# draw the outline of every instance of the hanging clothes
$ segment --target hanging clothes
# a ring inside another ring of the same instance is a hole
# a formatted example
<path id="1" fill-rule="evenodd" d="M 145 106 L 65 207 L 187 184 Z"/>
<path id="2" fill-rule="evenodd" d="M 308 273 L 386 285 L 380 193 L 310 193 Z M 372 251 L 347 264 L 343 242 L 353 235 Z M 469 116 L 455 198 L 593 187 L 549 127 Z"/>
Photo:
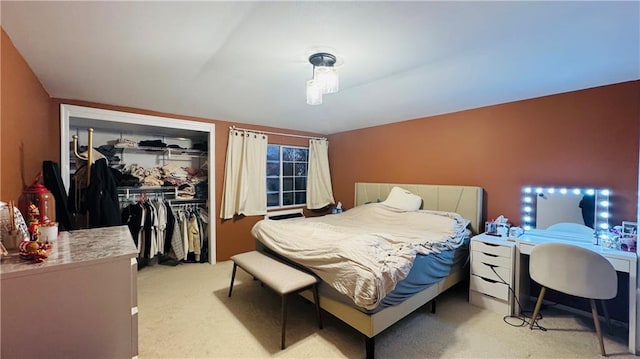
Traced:
<path id="1" fill-rule="evenodd" d="M 91 228 L 122 225 L 120 216 L 116 182 L 108 166 L 106 159 L 102 158 L 94 162 L 91 168 L 91 173 L 90 182 L 86 194 L 87 209 L 89 214 L 89 223 Z"/>
<path id="2" fill-rule="evenodd" d="M 171 246 L 171 249 L 177 260 L 184 260 L 186 257 L 182 236 L 181 226 L 179 222 L 179 213 L 174 213 L 173 209 L 169 206 L 168 206 L 167 216 L 172 218 L 173 228 L 170 242 Z"/>
<path id="3" fill-rule="evenodd" d="M 200 250 L 201 246 L 200 239 L 200 232 L 196 216 L 194 213 L 190 213 L 188 221 L 188 228 L 187 228 L 189 247 L 189 252 L 193 252 L 195 261 L 198 262 L 200 261 Z"/>

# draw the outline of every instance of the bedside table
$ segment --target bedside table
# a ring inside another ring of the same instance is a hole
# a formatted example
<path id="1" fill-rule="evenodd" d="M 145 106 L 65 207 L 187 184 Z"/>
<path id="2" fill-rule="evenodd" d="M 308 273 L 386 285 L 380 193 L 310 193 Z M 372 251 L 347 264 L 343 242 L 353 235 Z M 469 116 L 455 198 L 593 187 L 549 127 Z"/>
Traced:
<path id="1" fill-rule="evenodd" d="M 471 245 L 469 302 L 474 305 L 512 316 L 514 309 L 514 270 L 516 247 L 516 242 L 508 241 L 506 237 L 498 237 L 485 234 L 480 234 L 471 238 Z"/>

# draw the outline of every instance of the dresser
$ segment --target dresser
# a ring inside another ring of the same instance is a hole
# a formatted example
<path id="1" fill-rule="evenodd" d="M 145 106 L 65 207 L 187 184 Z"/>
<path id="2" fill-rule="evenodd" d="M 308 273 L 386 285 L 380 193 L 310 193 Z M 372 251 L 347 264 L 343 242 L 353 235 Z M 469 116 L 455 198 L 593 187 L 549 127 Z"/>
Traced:
<path id="1" fill-rule="evenodd" d="M 61 232 L 47 260 L 41 263 L 34 263 L 21 259 L 16 252 L 3 259 L 0 266 L 1 286 L 1 356 L 7 358 L 132 358 L 138 355 L 137 330 L 137 250 L 126 226 Z"/>
<path id="2" fill-rule="evenodd" d="M 514 293 L 515 263 L 516 243 L 505 238 L 491 236 L 484 233 L 471 238 L 471 249 L 469 301 L 474 305 L 507 315 L 514 314 Z"/>

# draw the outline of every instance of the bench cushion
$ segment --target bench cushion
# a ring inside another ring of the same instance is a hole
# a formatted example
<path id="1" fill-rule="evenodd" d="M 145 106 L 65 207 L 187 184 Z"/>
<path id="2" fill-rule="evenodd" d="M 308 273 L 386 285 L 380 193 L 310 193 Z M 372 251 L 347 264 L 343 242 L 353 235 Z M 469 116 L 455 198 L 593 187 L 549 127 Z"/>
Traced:
<path id="1" fill-rule="evenodd" d="M 230 258 L 233 262 L 272 289 L 282 295 L 297 291 L 315 284 L 317 281 L 316 277 L 301 271 L 256 251 L 252 251 L 235 255 Z"/>

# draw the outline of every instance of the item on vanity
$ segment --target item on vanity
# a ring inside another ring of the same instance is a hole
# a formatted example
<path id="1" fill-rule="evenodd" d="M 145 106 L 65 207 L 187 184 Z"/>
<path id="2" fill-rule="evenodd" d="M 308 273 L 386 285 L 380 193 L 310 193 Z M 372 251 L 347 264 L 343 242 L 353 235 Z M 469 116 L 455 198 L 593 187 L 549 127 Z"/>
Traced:
<path id="1" fill-rule="evenodd" d="M 51 242 L 27 241 L 22 241 L 19 246 L 19 255 L 21 259 L 28 260 L 32 260 L 37 263 L 41 263 L 48 257 L 51 250 L 53 246 Z"/>
<path id="2" fill-rule="evenodd" d="M 49 222 L 47 223 L 43 223 L 38 226 L 38 237 L 41 241 L 48 242 L 53 242 L 57 240 L 58 234 L 58 222 Z"/>
<path id="3" fill-rule="evenodd" d="M 39 173 L 32 185 L 26 188 L 23 192 L 19 200 L 18 205 L 20 211 L 28 223 L 45 223 L 56 220 L 55 213 L 55 200 L 52 194 L 44 185 L 40 183 L 42 177 L 42 173 Z M 34 234 L 30 227 L 30 232 Z"/>
<path id="4" fill-rule="evenodd" d="M 30 239 L 26 223 L 21 213 L 14 205 L 14 201 L 9 201 L 9 203 L 0 202 L 0 240 L 5 248 L 9 250 L 16 249 L 21 241 Z"/>
<path id="5" fill-rule="evenodd" d="M 515 226 L 509 228 L 509 237 L 512 237 L 517 238 L 524 234 L 524 232 L 523 228 Z"/>
<path id="6" fill-rule="evenodd" d="M 494 220 L 492 220 L 485 222 L 485 233 L 491 235 L 503 237 L 508 237 L 509 233 L 510 225 L 507 218 L 501 215 Z"/>

